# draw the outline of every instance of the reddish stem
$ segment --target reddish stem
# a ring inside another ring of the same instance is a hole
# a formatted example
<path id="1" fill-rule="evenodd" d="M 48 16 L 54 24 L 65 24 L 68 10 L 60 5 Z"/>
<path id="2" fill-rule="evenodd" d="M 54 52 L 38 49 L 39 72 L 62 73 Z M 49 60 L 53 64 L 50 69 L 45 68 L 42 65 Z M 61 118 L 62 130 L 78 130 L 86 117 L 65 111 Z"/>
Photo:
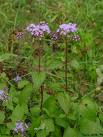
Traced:
<path id="1" fill-rule="evenodd" d="M 65 47 L 66 45 L 65 50 L 65 91 L 69 90 L 68 89 L 68 77 L 67 79 L 68 68 L 67 63 L 68 65 L 68 58 L 67 60 L 68 56 L 68 52 L 67 43 L 66 41 L 66 43 Z"/>
<path id="2" fill-rule="evenodd" d="M 40 88 L 41 99 L 40 106 L 40 112 L 41 110 L 40 114 L 42 115 L 43 111 L 43 96 L 44 88 L 43 83 Z M 39 65 L 38 63 L 39 74 L 41 71 L 41 46 L 40 48 L 41 41 L 39 44 Z"/>

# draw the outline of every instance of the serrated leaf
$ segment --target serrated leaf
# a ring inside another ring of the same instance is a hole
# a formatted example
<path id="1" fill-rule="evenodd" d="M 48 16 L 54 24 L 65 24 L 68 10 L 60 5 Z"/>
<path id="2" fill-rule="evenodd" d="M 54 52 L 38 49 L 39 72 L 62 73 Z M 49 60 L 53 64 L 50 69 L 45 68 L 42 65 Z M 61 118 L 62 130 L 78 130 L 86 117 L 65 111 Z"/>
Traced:
<path id="1" fill-rule="evenodd" d="M 47 115 L 51 117 L 55 117 L 58 112 L 57 111 L 58 107 L 57 109 L 57 105 L 56 102 L 55 97 L 50 96 L 44 103 L 45 112 L 47 112 Z"/>
<path id="2" fill-rule="evenodd" d="M 69 111 L 71 106 L 70 99 L 69 95 L 66 93 L 62 92 L 58 94 L 57 97 L 58 103 L 59 101 L 60 106 L 67 115 Z"/>
<path id="3" fill-rule="evenodd" d="M 19 120 L 22 120 L 24 116 L 24 114 L 25 114 L 27 110 L 27 106 L 21 105 L 23 106 L 17 105 L 13 112 L 11 116 L 12 121 L 15 122 Z"/>

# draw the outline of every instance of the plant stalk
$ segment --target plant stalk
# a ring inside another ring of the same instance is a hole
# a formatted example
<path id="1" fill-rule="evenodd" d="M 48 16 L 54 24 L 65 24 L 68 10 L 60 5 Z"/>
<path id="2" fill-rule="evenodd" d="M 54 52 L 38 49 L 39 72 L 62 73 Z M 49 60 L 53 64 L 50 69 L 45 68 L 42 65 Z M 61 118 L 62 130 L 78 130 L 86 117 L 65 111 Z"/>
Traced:
<path id="1" fill-rule="evenodd" d="M 41 101 L 40 104 L 40 115 L 42 115 L 43 111 L 43 97 L 44 89 L 44 85 L 42 84 L 40 88 Z M 39 54 L 38 58 L 39 56 L 39 61 L 38 68 L 39 74 L 41 71 L 41 46 L 40 48 L 41 41 L 39 44 Z"/>
<path id="2" fill-rule="evenodd" d="M 43 112 L 43 97 L 44 93 L 43 95 L 44 91 L 44 85 L 42 84 L 40 88 L 41 96 L 41 97 L 40 110 L 41 111 L 40 114 L 41 116 Z"/>
<path id="3" fill-rule="evenodd" d="M 67 42 L 66 40 L 65 51 L 65 91 L 68 91 L 68 79 L 67 75 L 68 71 L 68 64 L 67 66 L 68 62 L 68 51 Z"/>

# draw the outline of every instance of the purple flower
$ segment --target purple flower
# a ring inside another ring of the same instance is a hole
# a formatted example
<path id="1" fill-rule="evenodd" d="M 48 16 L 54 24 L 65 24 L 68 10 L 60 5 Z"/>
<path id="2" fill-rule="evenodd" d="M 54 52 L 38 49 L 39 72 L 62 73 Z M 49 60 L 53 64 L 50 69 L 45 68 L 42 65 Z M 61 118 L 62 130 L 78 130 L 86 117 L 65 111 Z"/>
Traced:
<path id="1" fill-rule="evenodd" d="M 21 39 L 23 37 L 24 33 L 22 32 L 17 32 L 16 34 L 16 38 L 19 39 Z"/>
<path id="2" fill-rule="evenodd" d="M 60 35 L 64 35 L 65 37 L 68 33 L 72 32 L 72 33 L 77 31 L 77 29 L 76 24 L 70 23 L 66 24 L 61 24 L 57 30 L 58 33 L 59 31 Z"/>
<path id="3" fill-rule="evenodd" d="M 51 32 L 49 27 L 47 23 L 43 22 L 40 22 L 39 26 L 42 31 L 48 33 L 46 34 L 50 34 L 50 32 Z"/>
<path id="4" fill-rule="evenodd" d="M 18 74 L 13 80 L 16 82 L 20 81 L 22 79 Z"/>
<path id="5" fill-rule="evenodd" d="M 2 101 L 6 101 L 8 98 L 7 94 L 2 90 L 0 90 L 0 100 Z"/>
<path id="6" fill-rule="evenodd" d="M 20 121 L 17 121 L 16 123 L 16 127 L 14 129 L 15 132 L 18 133 L 24 134 L 26 130 L 27 127 L 28 129 L 28 126 L 24 123 Z"/>
<path id="7" fill-rule="evenodd" d="M 57 31 L 56 33 L 53 33 L 51 37 L 52 40 L 57 41 L 59 38 L 60 40 L 60 35 Z"/>
<path id="8" fill-rule="evenodd" d="M 41 38 L 46 34 L 44 33 L 49 34 L 51 33 L 49 32 L 51 32 L 49 27 L 47 23 L 43 22 L 38 23 L 40 24 L 31 24 L 27 26 L 26 30 L 31 33 L 31 35 L 37 38 Z"/>
<path id="9" fill-rule="evenodd" d="M 74 35 L 72 38 L 73 41 L 79 41 L 80 40 L 80 36 L 78 35 Z"/>

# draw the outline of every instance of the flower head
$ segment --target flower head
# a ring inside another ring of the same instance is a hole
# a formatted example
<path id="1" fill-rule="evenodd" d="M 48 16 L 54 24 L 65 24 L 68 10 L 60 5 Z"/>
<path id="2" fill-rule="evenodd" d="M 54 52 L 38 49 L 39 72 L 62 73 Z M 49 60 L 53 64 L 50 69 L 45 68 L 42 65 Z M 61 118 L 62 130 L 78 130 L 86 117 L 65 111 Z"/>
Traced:
<path id="1" fill-rule="evenodd" d="M 38 23 L 40 24 L 31 24 L 27 26 L 26 30 L 31 33 L 32 36 L 37 38 L 41 38 L 46 34 L 44 33 L 49 34 L 51 32 L 49 27 L 47 23 L 43 22 Z"/>
<path id="2" fill-rule="evenodd" d="M 19 82 L 22 78 L 18 75 L 13 79 L 15 82 Z"/>
<path id="3" fill-rule="evenodd" d="M 55 41 L 59 40 L 60 38 L 60 34 L 57 32 L 56 32 L 52 34 L 51 39 Z"/>
<path id="4" fill-rule="evenodd" d="M 27 130 L 25 129 L 29 127 L 24 123 L 20 121 L 17 121 L 16 123 L 16 127 L 14 129 L 15 132 L 18 133 L 25 134 L 23 133 Z"/>
<path id="5" fill-rule="evenodd" d="M 19 39 L 21 39 L 23 37 L 24 33 L 22 32 L 17 32 L 16 34 L 16 38 Z"/>
<path id="6" fill-rule="evenodd" d="M 72 38 L 73 41 L 79 41 L 80 40 L 80 36 L 78 35 L 74 35 Z"/>
<path id="7" fill-rule="evenodd" d="M 6 101 L 8 98 L 7 94 L 2 90 L 0 90 L 0 100 L 2 101 Z"/>
<path id="8" fill-rule="evenodd" d="M 58 33 L 59 31 L 60 35 L 64 35 L 65 37 L 68 33 L 72 32 L 72 33 L 77 31 L 77 29 L 76 24 L 70 23 L 66 24 L 61 24 L 57 30 Z"/>

